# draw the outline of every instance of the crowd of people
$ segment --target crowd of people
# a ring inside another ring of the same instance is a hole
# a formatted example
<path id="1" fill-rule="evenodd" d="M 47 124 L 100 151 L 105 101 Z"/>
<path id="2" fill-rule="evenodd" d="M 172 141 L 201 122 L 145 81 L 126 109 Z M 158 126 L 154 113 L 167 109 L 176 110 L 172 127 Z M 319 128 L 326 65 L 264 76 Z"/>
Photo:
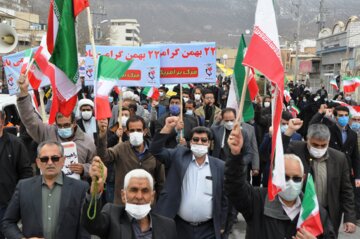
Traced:
<path id="1" fill-rule="evenodd" d="M 19 138 L 4 130 L 7 115 L 0 111 L 0 198 L 1 238 L 41 238 L 52 239 L 91 238 L 91 234 L 103 238 L 135 238 L 228 239 L 239 212 L 244 216 L 247 225 L 246 238 L 294 238 L 301 239 L 324 238 L 337 238 L 340 230 L 350 233 L 356 232 L 356 225 L 360 225 L 360 114 L 352 106 L 358 105 L 349 93 L 338 92 L 331 100 L 324 86 L 312 92 L 303 81 L 287 83 L 291 99 L 285 99 L 280 127 L 284 152 L 286 188 L 271 201 L 266 193 L 271 165 L 272 114 L 270 89 L 262 86 L 267 83 L 263 77 L 259 82 L 260 91 L 253 102 L 254 118 L 248 122 L 236 122 L 237 109 L 226 108 L 231 79 L 219 77 L 218 84 L 195 84 L 181 90 L 179 85 L 173 87 L 171 97 L 166 86 L 160 87 L 158 99 L 146 97 L 138 87 L 131 87 L 122 93 L 122 101 L 114 92 L 109 98 L 112 108 L 112 118 L 96 120 L 92 89 L 84 86 L 79 95 L 77 111 L 68 116 L 57 113 L 55 124 L 51 125 L 44 123 L 32 104 L 26 76 L 22 75 L 19 80 L 20 93 L 16 99 L 21 122 Z M 322 234 L 316 237 L 306 228 L 297 229 L 304 188 L 309 172 L 314 179 L 323 230 Z M 76 146 L 77 161 L 67 164 L 63 145 L 72 141 Z M 70 175 L 63 174 L 64 167 L 71 171 Z M 67 176 L 79 176 L 75 180 Z"/>

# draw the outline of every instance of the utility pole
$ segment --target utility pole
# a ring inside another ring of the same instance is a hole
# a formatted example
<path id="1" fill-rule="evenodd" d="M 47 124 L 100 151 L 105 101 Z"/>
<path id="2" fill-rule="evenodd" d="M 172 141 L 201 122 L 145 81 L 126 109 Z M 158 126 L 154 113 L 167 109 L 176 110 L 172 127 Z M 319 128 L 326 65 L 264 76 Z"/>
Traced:
<path id="1" fill-rule="evenodd" d="M 301 22 L 301 17 L 300 10 L 302 2 L 302 0 L 299 0 L 297 4 L 292 3 L 297 9 L 297 31 L 295 35 L 296 45 L 296 50 L 295 67 L 294 75 L 295 79 L 295 83 L 298 79 L 299 63 L 299 41 Z"/>
<path id="2" fill-rule="evenodd" d="M 317 25 L 318 23 L 318 32 L 320 32 L 324 27 L 325 29 L 325 15 L 326 11 L 324 7 L 324 0 L 320 0 L 319 15 Z"/>

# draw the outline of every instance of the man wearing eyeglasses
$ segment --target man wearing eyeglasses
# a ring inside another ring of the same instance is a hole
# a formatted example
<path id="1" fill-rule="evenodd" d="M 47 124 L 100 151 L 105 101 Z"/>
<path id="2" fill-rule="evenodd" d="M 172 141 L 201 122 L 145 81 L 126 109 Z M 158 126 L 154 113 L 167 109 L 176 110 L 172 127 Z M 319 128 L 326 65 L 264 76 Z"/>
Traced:
<path id="1" fill-rule="evenodd" d="M 266 188 L 253 187 L 246 179 L 246 163 L 243 158 L 242 149 L 244 141 L 242 135 L 239 125 L 236 124 L 229 137 L 228 142 L 231 153 L 225 165 L 225 190 L 228 197 L 235 207 L 244 217 L 247 223 L 246 238 L 259 239 L 285 238 L 300 239 L 313 239 L 317 238 L 306 228 L 297 229 L 297 224 L 299 217 L 301 207 L 301 203 L 303 196 L 301 192 L 305 177 L 304 171 L 304 167 L 300 158 L 293 154 L 284 154 L 286 183 L 286 189 L 278 194 L 273 201 L 269 201 Z M 321 221 L 323 228 L 323 233 L 318 238 L 336 238 L 335 233 L 326 212 L 325 208 L 319 207 Z"/>
<path id="2" fill-rule="evenodd" d="M 163 190 L 155 207 L 155 212 L 161 215 L 175 219 L 179 239 L 192 239 L 213 238 L 220 239 L 225 227 L 227 212 L 227 201 L 223 191 L 223 184 L 224 162 L 207 154 L 212 136 L 210 129 L 200 126 L 193 129 L 190 134 L 190 149 L 180 145 L 173 149 L 168 149 L 164 147 L 167 139 L 178 123 L 179 118 L 174 116 L 166 118 L 165 125 L 159 133 L 155 135 L 152 143 L 150 146 L 150 152 L 169 169 Z"/>
<path id="3" fill-rule="evenodd" d="M 61 171 L 65 161 L 63 145 L 55 141 L 46 141 L 39 144 L 37 152 L 36 163 L 42 174 L 28 179 L 20 180 L 17 186 L 4 217 L 2 230 L 7 239 L 22 238 L 44 238 L 48 239 L 79 238 L 90 238 L 90 235 L 80 226 L 80 218 L 82 202 L 88 189 L 88 184 L 82 181 L 73 179 L 65 176 Z M 20 229 L 17 224 L 21 219 L 22 223 L 22 228 Z"/>
<path id="4" fill-rule="evenodd" d="M 88 176 L 89 167 L 93 157 L 94 157 L 96 148 L 92 137 L 84 133 L 76 123 L 75 114 L 71 113 L 68 117 L 59 112 L 56 114 L 55 125 L 50 125 L 42 122 L 35 111 L 31 102 L 31 97 L 28 92 L 29 81 L 25 75 L 20 75 L 19 82 L 20 93 L 17 99 L 18 108 L 21 120 L 32 139 L 38 143 L 50 139 L 61 143 L 73 141 L 76 145 L 78 159 L 78 163 L 74 163 L 69 166 L 69 168 L 72 172 L 80 175 L 85 180 Z"/>
<path id="5" fill-rule="evenodd" d="M 305 175 L 310 172 L 313 175 L 316 192 L 319 204 L 327 210 L 337 236 L 342 218 L 342 214 L 344 215 L 343 222 L 343 231 L 347 233 L 354 233 L 356 230 L 356 218 L 353 188 L 350 181 L 350 172 L 346 157 L 343 153 L 330 147 L 330 132 L 327 126 L 320 124 L 313 124 L 309 126 L 307 133 L 307 142 L 297 141 L 292 141 L 289 143 L 291 135 L 291 130 L 295 133 L 295 126 L 289 123 L 289 127 L 283 138 L 284 147 L 287 153 L 291 153 L 296 155 L 301 159 L 304 166 Z"/>

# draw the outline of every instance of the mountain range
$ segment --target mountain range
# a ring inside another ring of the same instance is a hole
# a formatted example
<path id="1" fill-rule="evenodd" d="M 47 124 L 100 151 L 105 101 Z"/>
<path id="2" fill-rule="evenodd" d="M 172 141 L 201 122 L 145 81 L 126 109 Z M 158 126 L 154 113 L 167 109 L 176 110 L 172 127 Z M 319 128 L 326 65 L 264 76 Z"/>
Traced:
<path id="1" fill-rule="evenodd" d="M 244 33 L 246 29 L 252 29 L 254 22 L 254 17 L 256 5 L 256 0 L 90 0 L 91 8 L 93 12 L 94 24 L 100 24 L 101 21 L 108 19 L 126 18 L 137 19 L 140 25 L 141 37 L 144 43 L 163 41 L 179 42 L 202 41 L 215 41 L 218 46 L 223 46 L 236 47 L 239 41 L 239 34 Z M 277 18 L 279 33 L 283 38 L 293 42 L 296 30 L 297 22 L 297 9 L 296 4 L 301 3 L 300 7 L 301 23 L 300 39 L 311 38 L 316 38 L 318 34 L 317 20 L 319 15 L 320 0 L 275 0 L 275 9 Z M 360 10 L 360 0 L 323 0 L 326 19 L 326 26 L 331 28 L 337 20 L 341 20 L 345 22 L 350 16 L 359 14 Z M 33 11 L 41 15 L 41 20 L 46 22 L 48 9 L 44 8 L 45 1 L 47 5 L 49 0 L 32 0 Z M 100 15 L 103 11 L 107 15 Z"/>

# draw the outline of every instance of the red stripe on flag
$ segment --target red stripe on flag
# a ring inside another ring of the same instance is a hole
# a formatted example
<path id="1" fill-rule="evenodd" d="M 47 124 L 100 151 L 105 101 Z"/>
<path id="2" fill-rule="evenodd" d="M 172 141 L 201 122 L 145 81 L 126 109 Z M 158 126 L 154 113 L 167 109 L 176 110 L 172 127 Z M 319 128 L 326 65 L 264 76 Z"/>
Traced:
<path id="1" fill-rule="evenodd" d="M 318 214 L 312 215 L 311 215 L 305 220 L 301 226 L 301 228 L 305 229 L 306 230 L 315 236 L 321 235 L 323 232 L 322 222 L 321 221 L 319 211 Z"/>
<path id="2" fill-rule="evenodd" d="M 87 0 L 73 0 L 74 17 L 76 17 L 87 7 L 89 7 L 89 1 Z"/>
<path id="3" fill-rule="evenodd" d="M 112 114 L 108 97 L 106 95 L 105 97 L 97 96 L 95 99 L 95 103 L 96 107 L 95 116 L 97 120 L 109 118 L 113 115 Z"/>
<path id="4" fill-rule="evenodd" d="M 54 41 L 53 37 L 54 39 L 54 18 L 53 20 L 54 14 L 54 10 L 53 8 L 54 0 L 51 0 L 50 3 L 50 5 L 48 17 L 48 22 L 47 39 L 47 48 L 50 54 L 52 54 L 54 46 L 55 39 Z"/>
<path id="5" fill-rule="evenodd" d="M 248 86 L 250 97 L 251 100 L 254 100 L 259 91 L 257 83 L 255 77 L 254 78 L 255 74 L 254 69 L 251 68 L 250 70 L 251 72 L 251 77 L 249 81 Z"/>
<path id="6" fill-rule="evenodd" d="M 28 72 L 28 76 L 29 82 L 31 86 L 34 90 L 38 90 L 39 87 L 41 83 L 41 79 L 38 79 L 36 75 L 34 73 L 36 66 L 32 65 L 34 66 L 31 66 L 32 69 Z"/>

